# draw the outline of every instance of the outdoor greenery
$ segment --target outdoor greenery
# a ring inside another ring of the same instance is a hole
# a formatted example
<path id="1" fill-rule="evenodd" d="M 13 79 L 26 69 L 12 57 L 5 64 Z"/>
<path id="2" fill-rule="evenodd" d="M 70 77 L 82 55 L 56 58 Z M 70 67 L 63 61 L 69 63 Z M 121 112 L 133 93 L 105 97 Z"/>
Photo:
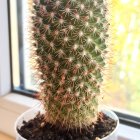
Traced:
<path id="1" fill-rule="evenodd" d="M 108 88 L 108 97 L 105 97 L 106 102 L 107 104 L 121 109 L 125 109 L 129 111 L 140 113 L 140 107 L 139 109 L 140 101 L 140 13 L 139 9 L 140 5 L 140 1 L 138 0 L 114 0 L 113 14 L 113 18 L 114 24 L 117 30 L 115 31 L 114 38 L 114 43 L 113 43 L 115 48 L 118 52 L 116 60 L 117 60 L 115 66 L 116 66 L 113 73 L 112 81 L 110 81 L 110 85 Z"/>

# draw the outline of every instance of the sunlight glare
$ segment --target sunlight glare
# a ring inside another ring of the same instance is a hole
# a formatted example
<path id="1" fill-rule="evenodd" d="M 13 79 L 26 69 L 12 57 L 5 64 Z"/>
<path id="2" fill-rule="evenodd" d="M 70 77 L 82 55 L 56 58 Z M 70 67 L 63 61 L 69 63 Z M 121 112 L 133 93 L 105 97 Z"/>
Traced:
<path id="1" fill-rule="evenodd" d="M 121 3 L 125 4 L 131 1 L 129 0 L 120 0 L 121 2 Z"/>

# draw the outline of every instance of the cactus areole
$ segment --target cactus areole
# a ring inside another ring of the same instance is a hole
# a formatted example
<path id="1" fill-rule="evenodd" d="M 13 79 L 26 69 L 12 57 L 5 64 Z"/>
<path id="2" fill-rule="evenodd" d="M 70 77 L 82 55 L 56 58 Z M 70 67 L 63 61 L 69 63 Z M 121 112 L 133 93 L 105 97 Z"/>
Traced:
<path id="1" fill-rule="evenodd" d="M 108 46 L 109 26 L 107 18 L 108 13 L 107 0 L 33 0 L 32 3 L 31 29 L 32 39 L 32 46 L 34 53 L 33 59 L 34 59 L 36 63 L 35 68 L 36 72 L 39 76 L 40 86 L 40 97 L 46 111 L 46 121 L 54 125 L 68 129 L 75 128 L 80 128 L 87 127 L 93 123 L 96 122 L 98 114 L 98 104 L 99 96 L 102 95 L 102 91 L 105 73 L 106 69 L 106 65 L 108 62 L 109 47 Z"/>

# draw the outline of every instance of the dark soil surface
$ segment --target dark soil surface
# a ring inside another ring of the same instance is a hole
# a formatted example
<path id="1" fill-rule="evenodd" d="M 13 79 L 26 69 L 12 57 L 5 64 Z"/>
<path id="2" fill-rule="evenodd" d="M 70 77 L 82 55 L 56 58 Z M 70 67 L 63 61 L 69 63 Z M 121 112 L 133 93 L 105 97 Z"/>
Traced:
<path id="1" fill-rule="evenodd" d="M 87 129 L 83 129 L 78 131 L 73 129 L 68 131 L 64 130 L 62 131 L 48 123 L 45 124 L 43 120 L 44 120 L 44 116 L 42 114 L 38 114 L 35 118 L 27 122 L 25 121 L 23 121 L 23 126 L 19 129 L 18 130 L 19 134 L 28 140 L 95 140 L 98 136 L 98 138 L 102 138 L 109 134 L 113 131 L 116 126 L 117 122 L 113 120 L 104 114 L 103 113 L 99 113 L 100 118 L 99 116 L 97 123 L 90 126 L 89 127 L 87 131 Z"/>

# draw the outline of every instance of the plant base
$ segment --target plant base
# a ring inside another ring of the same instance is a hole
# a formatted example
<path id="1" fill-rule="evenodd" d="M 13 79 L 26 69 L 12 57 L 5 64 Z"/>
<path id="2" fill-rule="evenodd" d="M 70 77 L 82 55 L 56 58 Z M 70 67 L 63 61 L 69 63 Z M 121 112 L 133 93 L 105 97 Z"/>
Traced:
<path id="1" fill-rule="evenodd" d="M 96 124 L 93 124 L 87 128 L 82 129 L 64 130 L 57 128 L 48 123 L 45 124 L 43 120 L 44 120 L 44 117 L 41 113 L 37 114 L 35 118 L 28 121 L 23 121 L 23 126 L 19 129 L 18 130 L 19 134 L 28 140 L 95 140 L 97 137 L 102 138 L 103 138 L 108 135 L 116 128 L 117 122 L 109 117 L 103 113 L 100 112 L 98 116 L 98 120 Z"/>

